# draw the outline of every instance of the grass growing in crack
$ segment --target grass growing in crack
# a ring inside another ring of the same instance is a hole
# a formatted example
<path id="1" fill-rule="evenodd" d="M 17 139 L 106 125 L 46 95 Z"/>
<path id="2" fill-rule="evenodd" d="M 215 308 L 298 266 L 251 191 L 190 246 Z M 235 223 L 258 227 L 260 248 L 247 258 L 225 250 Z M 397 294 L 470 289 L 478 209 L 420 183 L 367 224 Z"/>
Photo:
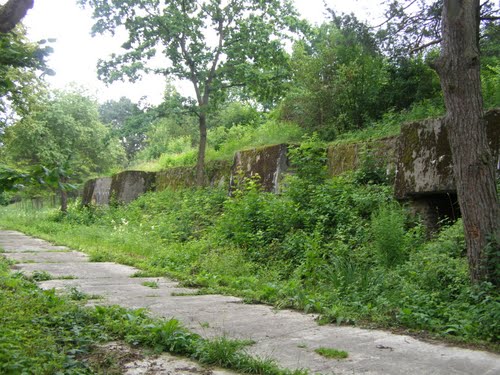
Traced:
<path id="1" fill-rule="evenodd" d="M 138 278 L 157 277 L 161 277 L 165 276 L 165 271 L 157 270 L 140 270 L 129 276 L 132 278 Z"/>
<path id="2" fill-rule="evenodd" d="M 52 275 L 46 271 L 35 271 L 28 277 L 31 279 L 36 282 L 46 281 L 54 279 L 54 276 Z"/>
<path id="3" fill-rule="evenodd" d="M 158 289 L 159 287 L 159 285 L 157 281 L 145 281 L 141 283 L 141 285 L 154 289 Z"/>
<path id="4" fill-rule="evenodd" d="M 321 347 L 314 350 L 316 353 L 326 358 L 333 359 L 343 359 L 348 358 L 348 353 L 345 351 L 340 350 L 332 348 L 322 347 Z"/>
<path id="5" fill-rule="evenodd" d="M 53 279 L 58 280 L 75 280 L 79 278 L 73 275 L 63 275 L 61 276 L 54 276 Z"/>
<path id="6" fill-rule="evenodd" d="M 196 291 L 190 292 L 173 292 L 172 291 L 171 296 L 180 297 L 197 296 L 210 294 L 210 292 L 205 291 L 201 289 Z"/>

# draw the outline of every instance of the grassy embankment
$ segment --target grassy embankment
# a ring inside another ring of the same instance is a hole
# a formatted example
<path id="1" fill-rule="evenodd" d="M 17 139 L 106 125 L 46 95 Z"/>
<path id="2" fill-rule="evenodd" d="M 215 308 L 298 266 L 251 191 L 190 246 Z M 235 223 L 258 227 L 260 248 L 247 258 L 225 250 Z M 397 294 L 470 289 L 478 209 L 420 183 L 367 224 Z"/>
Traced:
<path id="1" fill-rule="evenodd" d="M 81 208 L 74 204 L 65 217 L 54 210 L 26 211 L 3 208 L 0 217 L 0 226 L 21 230 L 89 253 L 93 261 L 114 261 L 139 267 L 142 275 L 175 277 L 186 285 L 200 287 L 203 292 L 217 292 L 241 296 L 250 302 L 263 302 L 322 314 L 321 323 L 354 324 L 400 330 L 428 335 L 459 343 L 483 345 L 493 350 L 499 350 L 500 324 L 500 300 L 498 291 L 490 284 L 470 285 L 461 222 L 446 226 L 432 241 L 427 241 L 421 224 L 393 199 L 391 187 L 385 183 L 385 172 L 362 168 L 355 173 L 331 179 L 324 175 L 321 152 L 307 143 L 296 152 L 297 174 L 287 180 L 287 189 L 280 195 L 261 193 L 254 181 L 246 181 L 231 199 L 224 190 L 210 189 L 167 191 L 147 194 L 127 206 Z"/>

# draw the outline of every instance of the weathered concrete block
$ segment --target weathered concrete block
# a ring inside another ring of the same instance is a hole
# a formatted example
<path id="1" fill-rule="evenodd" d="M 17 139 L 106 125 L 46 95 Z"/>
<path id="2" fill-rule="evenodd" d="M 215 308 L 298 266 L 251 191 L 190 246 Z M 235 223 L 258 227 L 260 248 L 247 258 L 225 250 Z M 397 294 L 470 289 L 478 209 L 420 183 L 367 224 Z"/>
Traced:
<path id="1" fill-rule="evenodd" d="M 234 189 L 238 184 L 241 177 L 248 178 L 259 175 L 260 183 L 264 191 L 278 193 L 280 189 L 280 183 L 284 173 L 288 170 L 289 166 L 287 155 L 288 145 L 284 144 L 280 144 L 259 148 L 255 148 L 236 152 L 231 170 L 230 189 Z"/>
<path id="2" fill-rule="evenodd" d="M 330 176 L 336 176 L 348 171 L 356 170 L 363 164 L 363 155 L 369 152 L 376 161 L 378 167 L 384 167 L 388 170 L 395 170 L 396 160 L 395 146 L 397 142 L 397 136 L 393 136 L 377 140 L 365 142 L 334 145 L 329 146 L 327 152 L 328 156 L 327 167 Z"/>
<path id="3" fill-rule="evenodd" d="M 103 177 L 89 180 L 85 183 L 82 198 L 82 205 L 87 206 L 92 204 L 99 205 L 108 205 L 109 203 L 110 194 L 112 178 L 110 177 Z"/>
<path id="4" fill-rule="evenodd" d="M 156 173 L 140 171 L 125 171 L 113 176 L 112 179 L 110 191 L 112 197 L 121 203 L 129 203 L 148 191 L 154 190 L 156 177 Z"/>
<path id="5" fill-rule="evenodd" d="M 196 171 L 194 167 L 174 167 L 157 173 L 156 178 L 156 190 L 161 191 L 167 189 L 175 189 L 196 186 Z M 220 161 L 211 161 L 207 163 L 205 168 L 206 172 L 206 186 L 219 187 L 227 186 L 231 170 L 231 163 L 227 161 L 222 160 Z"/>
<path id="6" fill-rule="evenodd" d="M 397 148 L 397 168 L 395 184 L 395 196 L 399 199 L 405 199 L 432 194 L 454 194 L 456 190 L 455 185 L 451 153 L 446 129 L 441 118 L 419 122 L 406 123 L 402 127 Z M 500 110 L 496 109 L 488 112 L 485 116 L 489 141 L 494 157 L 498 160 L 500 140 Z"/>

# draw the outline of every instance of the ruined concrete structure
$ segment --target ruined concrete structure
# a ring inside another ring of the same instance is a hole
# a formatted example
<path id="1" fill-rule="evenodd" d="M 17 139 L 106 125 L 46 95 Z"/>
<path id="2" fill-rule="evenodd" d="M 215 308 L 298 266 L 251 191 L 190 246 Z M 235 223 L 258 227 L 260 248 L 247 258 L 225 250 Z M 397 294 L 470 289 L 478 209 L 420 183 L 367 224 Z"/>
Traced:
<path id="1" fill-rule="evenodd" d="M 237 187 L 242 178 L 250 178 L 257 175 L 260 179 L 260 183 L 264 191 L 278 193 L 280 188 L 280 182 L 287 171 L 289 167 L 289 163 L 287 155 L 288 149 L 288 145 L 284 144 L 278 144 L 259 148 L 255 148 L 236 152 L 231 170 L 230 185 L 231 190 Z"/>
<path id="2" fill-rule="evenodd" d="M 176 189 L 186 187 L 192 187 L 196 186 L 196 178 L 195 169 L 192 167 L 175 167 L 156 173 L 156 191 L 161 191 L 167 189 Z M 227 186 L 231 173 L 231 165 L 230 161 L 221 160 L 217 161 L 211 161 L 206 164 L 206 186 L 217 187 Z"/>
<path id="3" fill-rule="evenodd" d="M 408 202 L 411 208 L 422 216 L 428 227 L 432 228 L 443 215 L 455 219 L 459 214 L 452 168 L 451 153 L 446 131 L 441 119 L 436 119 L 417 122 L 407 123 L 402 126 L 400 135 L 367 142 L 333 145 L 327 149 L 329 175 L 334 176 L 360 167 L 368 152 L 376 162 L 378 167 L 384 167 L 389 175 L 394 176 L 395 195 L 397 199 Z M 237 187 L 242 178 L 258 176 L 263 190 L 278 193 L 283 176 L 290 171 L 290 164 L 287 156 L 289 145 L 281 144 L 240 151 L 235 154 L 232 165 L 226 161 L 215 161 L 207 164 L 207 186 L 229 186 L 230 190 Z M 156 173 L 133 171 L 126 171 L 111 177 L 90 180 L 86 183 L 83 195 L 83 204 L 109 204 L 110 197 L 126 204 L 147 191 L 195 186 L 195 173 L 193 167 L 177 167 Z M 485 116 L 489 141 L 495 160 L 499 160 L 500 152 L 500 108 L 488 112 Z"/>
<path id="4" fill-rule="evenodd" d="M 444 217 L 455 219 L 460 216 L 460 212 L 456 192 L 451 152 L 446 129 L 441 119 L 435 119 L 404 124 L 401 129 L 401 133 L 398 138 L 396 153 L 395 195 L 397 199 L 408 202 L 413 210 L 422 216 L 428 228 L 434 228 L 438 221 Z M 497 164 L 497 171 L 499 166 L 498 162 L 500 154 L 500 109 L 488 111 L 485 117 L 489 142 L 493 157 Z"/>
<path id="5" fill-rule="evenodd" d="M 102 178 L 98 178 L 87 181 L 84 187 L 82 197 L 82 202 L 85 202 L 85 205 L 91 205 L 89 204 L 100 205 L 109 205 L 110 192 L 112 179 L 111 177 L 104 177 Z"/>

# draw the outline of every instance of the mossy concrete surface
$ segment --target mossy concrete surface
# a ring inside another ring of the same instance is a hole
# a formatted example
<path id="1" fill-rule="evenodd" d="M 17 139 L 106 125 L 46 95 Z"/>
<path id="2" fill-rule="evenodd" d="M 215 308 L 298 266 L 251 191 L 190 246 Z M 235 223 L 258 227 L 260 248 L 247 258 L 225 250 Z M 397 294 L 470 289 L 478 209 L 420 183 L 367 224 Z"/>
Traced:
<path id="1" fill-rule="evenodd" d="M 453 174 L 453 166 L 450 147 L 447 132 L 442 119 L 435 119 L 418 122 L 403 124 L 398 140 L 397 151 L 397 169 L 395 183 L 395 194 L 398 199 L 406 199 L 433 194 L 454 194 L 456 190 Z M 489 142 L 494 158 L 498 160 L 500 144 L 500 109 L 495 109 L 486 113 L 485 117 Z"/>
<path id="2" fill-rule="evenodd" d="M 82 205 L 88 206 L 92 204 L 97 205 L 108 205 L 110 196 L 112 177 L 103 177 L 89 180 L 85 183 L 82 196 Z"/>
<path id="3" fill-rule="evenodd" d="M 370 157 L 374 158 L 378 167 L 383 167 L 389 170 L 394 169 L 396 164 L 396 152 L 397 136 L 393 136 L 376 140 L 364 142 L 340 144 L 329 146 L 327 152 L 328 157 L 327 161 L 328 171 L 330 176 L 336 176 L 348 171 L 352 171 L 362 167 L 366 157 Z"/>
<path id="4" fill-rule="evenodd" d="M 184 166 L 180 167 L 175 167 L 162 171 L 156 173 L 156 191 L 161 191 L 167 189 L 171 189 L 175 190 L 181 188 L 192 187 L 196 186 L 196 171 L 194 167 L 188 166 Z M 206 186 L 219 187 L 228 186 L 229 178 L 231 171 L 231 164 L 229 161 L 221 160 L 207 162 L 205 169 L 206 175 Z"/>
<path id="5" fill-rule="evenodd" d="M 110 190 L 110 199 L 114 199 L 118 202 L 127 204 L 139 197 L 141 195 L 149 191 L 153 191 L 155 186 L 156 177 L 156 173 L 152 172 L 136 171 L 126 171 L 113 175 Z"/>
<path id="6" fill-rule="evenodd" d="M 17 271 L 29 273 L 46 271 L 54 275 L 73 275 L 73 279 L 48 280 L 39 283 L 40 287 L 63 292 L 74 288 L 89 295 L 102 296 L 88 302 L 92 304 L 116 304 L 129 308 L 146 308 L 155 316 L 168 319 L 176 318 L 191 330 L 207 338 L 220 337 L 251 340 L 256 343 L 246 349 L 249 353 L 264 358 L 275 359 L 280 366 L 291 369 L 308 369 L 310 374 L 370 374 L 377 375 L 462 374 L 500 374 L 500 355 L 421 341 L 409 336 L 393 334 L 386 331 L 362 329 L 354 327 L 330 325 L 318 325 L 314 315 L 287 310 L 277 310 L 270 306 L 245 304 L 240 298 L 218 295 L 194 295 L 195 290 L 182 288 L 174 281 L 163 278 L 159 279 L 129 277 L 138 271 L 131 267 L 110 263 L 92 263 L 85 261 L 83 254 L 75 260 L 63 253 L 58 259 L 60 263 L 47 263 L 47 253 L 62 249 L 13 231 L 0 231 L 0 243 L 5 250 L 4 256 L 21 261 L 18 255 L 19 249 L 31 248 L 30 263 L 19 263 L 15 265 Z M 341 360 L 324 358 L 314 351 L 321 347 L 333 347 L 348 352 L 349 358 Z M 156 281 L 159 287 L 153 290 L 141 284 L 147 281 Z M 176 374 L 192 373 L 188 370 L 176 372 L 160 372 Z"/>
<path id="7" fill-rule="evenodd" d="M 284 174 L 288 170 L 289 164 L 287 156 L 288 148 L 288 144 L 279 144 L 270 146 L 239 151 L 235 154 L 231 171 L 230 188 L 234 189 L 246 178 L 253 178 L 257 177 L 263 191 L 278 193 L 280 189 L 280 183 Z"/>

